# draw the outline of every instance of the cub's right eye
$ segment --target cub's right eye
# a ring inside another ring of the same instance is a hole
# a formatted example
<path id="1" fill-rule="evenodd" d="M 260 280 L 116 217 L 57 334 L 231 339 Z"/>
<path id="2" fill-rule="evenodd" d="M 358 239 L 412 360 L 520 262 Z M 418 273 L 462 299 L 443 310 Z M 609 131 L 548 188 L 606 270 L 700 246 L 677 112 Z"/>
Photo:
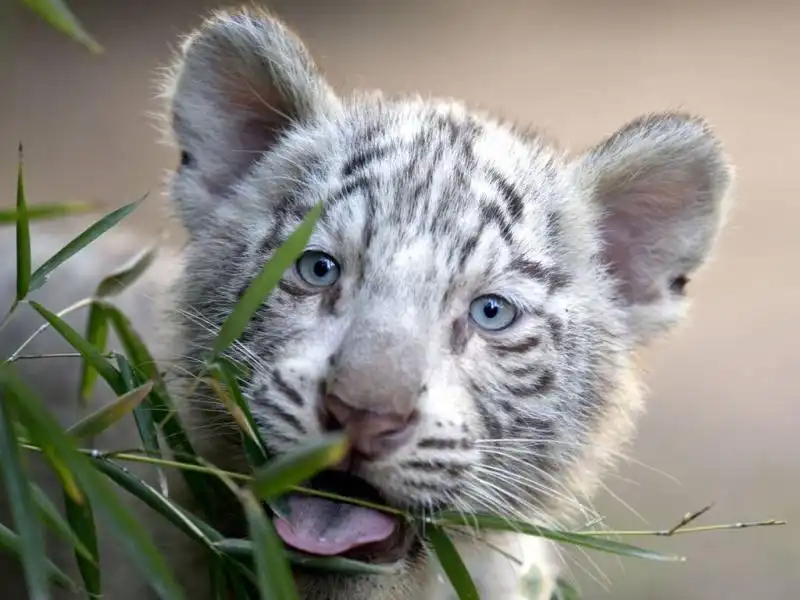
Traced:
<path id="1" fill-rule="evenodd" d="M 334 284 L 338 281 L 340 274 L 340 268 L 336 260 L 326 253 L 319 251 L 305 251 L 298 260 L 296 264 L 296 270 L 300 278 L 309 285 L 315 287 L 328 287 Z"/>

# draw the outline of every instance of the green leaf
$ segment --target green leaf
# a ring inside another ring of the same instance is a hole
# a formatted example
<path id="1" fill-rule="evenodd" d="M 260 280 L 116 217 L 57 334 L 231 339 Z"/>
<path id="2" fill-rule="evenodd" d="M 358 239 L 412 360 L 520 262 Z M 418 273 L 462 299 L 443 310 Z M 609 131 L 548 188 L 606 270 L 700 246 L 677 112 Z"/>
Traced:
<path id="1" fill-rule="evenodd" d="M 135 283 L 150 266 L 157 255 L 157 246 L 151 246 L 133 257 L 130 261 L 118 269 L 112 272 L 102 279 L 97 288 L 95 295 L 98 297 L 108 297 L 117 295 Z"/>
<path id="2" fill-rule="evenodd" d="M 234 373 L 234 368 L 225 358 L 220 358 L 215 364 L 211 365 L 210 370 L 212 377 L 225 388 L 217 390 L 219 396 L 243 431 L 243 443 L 245 452 L 251 467 L 256 468 L 263 466 L 268 458 L 264 443 L 254 420 L 248 403 L 244 398 Z"/>
<path id="3" fill-rule="evenodd" d="M 304 249 L 322 212 L 322 203 L 314 206 L 305 217 L 300 225 L 278 249 L 249 286 L 228 317 L 223 323 L 212 347 L 212 352 L 215 358 L 222 355 L 244 331 L 253 315 L 269 294 L 280 281 L 287 268 L 291 266 Z"/>
<path id="4" fill-rule="evenodd" d="M 154 388 L 150 395 L 149 401 L 152 418 L 163 433 L 166 441 L 171 450 L 186 457 L 186 461 L 200 464 L 187 457 L 197 456 L 174 404 L 158 370 L 157 364 L 139 335 L 134 329 L 129 319 L 116 307 L 109 303 L 103 303 L 103 308 L 121 343 L 134 369 L 148 379 L 154 382 Z M 200 505 L 212 511 L 215 504 L 215 495 L 218 489 L 216 482 L 211 483 L 199 474 L 183 470 L 182 475 L 189 489 Z"/>
<path id="5" fill-rule="evenodd" d="M 145 200 L 146 196 L 138 200 L 125 205 L 109 213 L 91 225 L 50 258 L 33 273 L 30 282 L 30 292 L 39 288 L 46 282 L 47 276 L 70 258 L 85 248 L 129 215 Z"/>
<path id="6" fill-rule="evenodd" d="M 578 533 L 554 530 L 521 521 L 494 515 L 482 514 L 474 514 L 466 515 L 450 512 L 445 512 L 437 515 L 436 520 L 438 524 L 442 525 L 446 524 L 514 532 L 529 535 L 618 555 L 649 560 L 671 562 L 684 562 L 684 558 L 680 556 L 662 553 L 642 548 L 593 535 L 585 535 Z"/>
<path id="7" fill-rule="evenodd" d="M 119 397 L 114 401 L 104 406 L 67 429 L 67 433 L 79 439 L 98 435 L 113 425 L 136 408 L 145 398 L 153 388 L 153 383 L 149 381 L 143 385 Z"/>
<path id="8" fill-rule="evenodd" d="M 389 575 L 398 573 L 398 566 L 373 564 L 341 557 L 319 557 L 288 551 L 284 551 L 291 564 L 309 569 L 337 572 L 351 574 L 374 575 Z M 246 561 L 251 561 L 254 553 L 253 543 L 249 540 L 225 538 L 214 544 L 215 548 L 232 557 Z"/>
<path id="9" fill-rule="evenodd" d="M 348 448 L 347 437 L 340 433 L 326 434 L 319 439 L 300 446 L 297 450 L 284 454 L 273 460 L 254 474 L 254 478 L 250 486 L 254 494 L 261 499 L 269 500 L 279 496 L 287 491 L 292 487 L 301 483 L 320 471 L 341 461 L 346 455 Z"/>
<path id="10" fill-rule="evenodd" d="M 56 315 L 35 301 L 31 301 L 30 305 L 91 365 L 118 395 L 122 395 L 128 391 L 125 387 L 120 374 L 98 349 L 86 340 L 72 327 Z"/>
<path id="11" fill-rule="evenodd" d="M 480 600 L 480 596 L 468 570 L 451 540 L 443 530 L 434 524 L 427 524 L 426 529 L 427 538 L 432 545 L 442 567 L 457 594 L 459 600 Z"/>
<path id="12" fill-rule="evenodd" d="M 103 53 L 103 49 L 84 28 L 79 20 L 72 12 L 64 0 L 22 0 L 26 6 L 48 22 L 53 27 L 85 46 L 91 52 L 95 54 Z"/>
<path id="13" fill-rule="evenodd" d="M 151 486 L 123 467 L 105 458 L 98 457 L 92 460 L 96 468 L 122 488 L 168 520 L 180 530 L 191 538 L 213 549 L 215 542 L 222 539 L 222 535 L 197 517 L 161 494 Z"/>
<path id="14" fill-rule="evenodd" d="M 22 541 L 17 534 L 0 523 L 0 548 L 17 557 L 20 557 L 22 553 Z M 48 577 L 58 586 L 69 590 L 76 591 L 79 587 L 69 577 L 49 560 L 45 559 L 46 566 Z"/>
<path id="15" fill-rule="evenodd" d="M 47 528 L 60 538 L 69 544 L 76 552 L 85 559 L 93 560 L 92 554 L 72 529 L 59 510 L 41 488 L 35 484 L 31 482 L 31 491 L 41 518 Z"/>
<path id="16" fill-rule="evenodd" d="M 25 191 L 23 169 L 23 148 L 20 142 L 18 152 L 18 168 L 16 202 L 17 219 L 16 224 L 16 303 L 20 302 L 29 292 L 31 277 L 31 245 L 29 221 Z"/>
<path id="17" fill-rule="evenodd" d="M 19 448 L 14 435 L 10 406 L 4 401 L 0 401 L 0 465 L 15 527 L 20 535 L 20 552 L 29 598 L 33 600 L 47 600 L 51 598 L 47 571 L 43 530 L 37 515 L 30 488 L 20 460 Z"/>
<path id="18" fill-rule="evenodd" d="M 79 571 L 90 599 L 97 599 L 102 597 L 102 583 L 97 535 L 94 517 L 90 502 L 86 500 L 82 503 L 75 502 L 68 495 L 64 494 L 65 513 L 70 526 L 91 554 L 91 559 L 84 558 L 77 550 L 75 555 Z"/>
<path id="19" fill-rule="evenodd" d="M 551 600 L 581 600 L 581 597 L 577 589 L 572 585 L 563 579 L 559 579 L 555 590 Z"/>
<path id="20" fill-rule="evenodd" d="M 23 424 L 27 427 L 32 443 L 51 451 L 44 455 L 49 459 L 53 453 L 66 465 L 77 481 L 96 512 L 104 518 L 110 531 L 155 592 L 163 600 L 184 600 L 184 595 L 162 557 L 141 525 L 120 501 L 104 477 L 99 474 L 87 457 L 78 452 L 74 438 L 65 434 L 37 397 L 25 386 L 9 365 L 3 365 L 0 369 L 0 380 L 6 391 L 4 400 Z"/>
<path id="21" fill-rule="evenodd" d="M 91 203 L 79 202 L 72 202 L 70 203 L 44 204 L 37 204 L 27 207 L 26 213 L 29 220 L 40 220 L 56 218 L 90 212 L 96 208 Z M 22 213 L 16 210 L 0 210 L 0 225 L 15 224 L 19 219 Z"/>
<path id="22" fill-rule="evenodd" d="M 297 592 L 287 558 L 284 553 L 284 549 L 271 521 L 266 518 L 261 503 L 250 493 L 245 491 L 240 495 L 245 510 L 254 551 L 254 560 L 259 592 L 261 600 L 300 600 Z"/>
<path id="23" fill-rule="evenodd" d="M 107 319 L 102 306 L 98 302 L 93 302 L 90 306 L 86 329 L 86 340 L 100 352 L 105 352 L 108 338 L 109 327 Z M 81 370 L 80 397 L 86 402 L 90 397 L 98 376 L 98 372 L 87 359 L 81 358 Z"/>

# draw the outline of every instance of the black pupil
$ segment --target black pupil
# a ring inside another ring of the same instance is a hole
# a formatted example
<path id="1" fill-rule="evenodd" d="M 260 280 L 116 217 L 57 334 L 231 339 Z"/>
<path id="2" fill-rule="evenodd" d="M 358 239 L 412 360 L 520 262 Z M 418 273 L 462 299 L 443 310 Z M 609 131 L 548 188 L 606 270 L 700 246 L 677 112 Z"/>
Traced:
<path id="1" fill-rule="evenodd" d="M 324 278 L 330 271 L 332 267 L 330 260 L 325 258 L 319 258 L 315 263 L 313 267 L 313 271 L 316 277 Z"/>
<path id="2" fill-rule="evenodd" d="M 483 308 L 483 312 L 485 316 L 489 319 L 495 318 L 498 314 L 500 310 L 500 304 L 495 300 L 488 300 L 485 304 Z"/>

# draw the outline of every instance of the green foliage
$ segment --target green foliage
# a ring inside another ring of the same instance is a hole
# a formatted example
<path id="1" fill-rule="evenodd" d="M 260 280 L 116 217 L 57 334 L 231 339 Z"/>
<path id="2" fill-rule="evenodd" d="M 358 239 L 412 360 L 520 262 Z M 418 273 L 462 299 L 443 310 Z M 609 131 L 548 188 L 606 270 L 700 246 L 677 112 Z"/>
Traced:
<path id="1" fill-rule="evenodd" d="M 79 20 L 70 9 L 67 3 L 63 0 L 22 0 L 24 6 L 31 10 L 56 29 L 67 35 L 84 46 L 91 52 L 95 54 L 101 53 L 103 49 L 84 28 Z"/>

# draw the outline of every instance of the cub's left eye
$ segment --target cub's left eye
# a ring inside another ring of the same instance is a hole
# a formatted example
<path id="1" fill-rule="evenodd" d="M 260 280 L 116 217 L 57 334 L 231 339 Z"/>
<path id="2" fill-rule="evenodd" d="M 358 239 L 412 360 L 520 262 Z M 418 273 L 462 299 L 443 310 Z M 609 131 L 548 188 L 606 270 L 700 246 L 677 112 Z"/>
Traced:
<path id="1" fill-rule="evenodd" d="M 472 321 L 482 329 L 490 331 L 498 331 L 509 327 L 517 318 L 517 309 L 513 304 L 501 296 L 495 295 L 485 295 L 477 298 L 471 303 L 469 312 Z"/>
<path id="2" fill-rule="evenodd" d="M 340 267 L 334 258 L 327 254 L 319 251 L 306 251 L 298 260 L 296 264 L 296 269 L 299 276 L 308 284 L 315 287 L 327 287 L 333 285 L 339 279 L 340 273 Z"/>

